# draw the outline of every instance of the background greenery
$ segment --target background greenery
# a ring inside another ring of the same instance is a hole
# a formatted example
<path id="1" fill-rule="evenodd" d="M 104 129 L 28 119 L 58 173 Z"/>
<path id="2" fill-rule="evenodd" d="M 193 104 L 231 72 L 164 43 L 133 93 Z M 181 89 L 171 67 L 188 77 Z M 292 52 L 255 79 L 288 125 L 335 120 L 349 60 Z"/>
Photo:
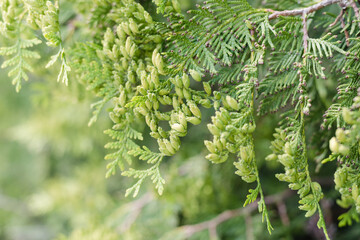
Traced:
<path id="1" fill-rule="evenodd" d="M 182 225 L 191 225 L 212 219 L 227 210 L 242 208 L 249 186 L 234 174 L 235 169 L 231 161 L 215 166 L 205 159 L 206 152 L 203 146 L 203 139 L 209 135 L 205 120 L 200 126 L 191 126 L 189 133 L 183 140 L 182 150 L 172 158 L 167 159 L 161 166 L 167 183 L 164 194 L 160 197 L 154 192 L 151 184 L 144 186 L 136 199 L 124 197 L 125 189 L 132 185 L 132 180 L 118 175 L 105 179 L 106 162 L 102 157 L 107 153 L 103 146 L 110 140 L 103 133 L 111 124 L 104 111 L 97 123 L 88 128 L 87 123 L 91 116 L 90 104 L 95 100 L 77 81 L 74 75 L 70 75 L 70 87 L 56 83 L 57 66 L 44 71 L 45 59 L 35 63 L 38 67 L 35 75 L 31 75 L 30 83 L 25 84 L 18 95 L 2 69 L 0 90 L 0 239 L 8 240 L 85 239 L 101 239 L 105 240 L 120 239 L 186 239 L 186 234 Z M 234 217 L 218 226 L 217 231 L 219 239 L 322 239 L 322 232 L 316 228 L 316 215 L 307 220 L 297 207 L 297 196 L 293 194 L 269 206 L 272 222 L 275 229 L 271 237 L 256 211 Z M 287 184 L 278 182 L 274 176 L 282 166 L 263 161 L 270 152 L 268 147 L 272 138 L 272 130 L 277 124 L 277 115 L 257 119 L 257 129 L 255 133 L 255 143 L 265 195 L 280 194 L 287 190 Z M 326 196 L 321 202 L 332 239 L 358 239 L 360 235 L 359 224 L 344 228 L 337 228 L 337 218 L 343 211 L 334 202 L 337 196 L 332 180 L 335 164 L 328 164 L 317 173 L 318 180 L 322 183 Z M 74 10 L 87 11 L 87 1 L 63 1 L 61 11 L 63 33 L 69 47 L 74 40 L 85 40 L 90 33 L 73 31 L 85 24 L 81 17 L 75 15 Z M 210 233 L 206 229 L 190 235 L 188 239 L 210 239 Z M 196 1 L 182 0 L 181 5 L 184 11 L 194 7 Z M 155 17 L 155 7 L 148 1 L 140 1 Z M 205 119 L 209 119 L 214 110 L 201 109 Z M 50 50 L 44 46 L 40 46 L 39 51 L 46 55 Z M 315 157 L 316 148 L 309 152 Z M 259 5 L 261 1 L 254 1 L 253 5 Z M 315 160 L 311 164 L 315 170 Z M 284 205 L 287 213 L 282 212 Z M 330 89 L 329 95 L 334 94 Z"/>

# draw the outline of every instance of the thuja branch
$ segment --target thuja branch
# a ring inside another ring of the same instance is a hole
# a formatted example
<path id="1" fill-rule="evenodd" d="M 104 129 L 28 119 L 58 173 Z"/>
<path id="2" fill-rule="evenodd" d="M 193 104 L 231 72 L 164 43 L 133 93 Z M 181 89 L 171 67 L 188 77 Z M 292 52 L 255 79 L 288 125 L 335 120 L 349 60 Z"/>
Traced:
<path id="1" fill-rule="evenodd" d="M 277 11 L 276 11 L 269 16 L 269 20 L 274 19 L 280 16 L 291 16 L 307 14 L 311 13 L 330 5 L 342 2 L 342 0 L 325 0 L 321 2 L 311 6 L 304 8 L 291 10 Z"/>
<path id="2" fill-rule="evenodd" d="M 190 237 L 196 233 L 205 230 L 212 232 L 216 231 L 216 227 L 222 223 L 236 217 L 240 216 L 244 216 L 251 213 L 256 210 L 257 210 L 258 206 L 258 202 L 253 202 L 245 207 L 232 210 L 227 210 L 223 212 L 214 218 L 210 220 L 196 224 L 192 225 L 186 225 L 179 228 L 179 231 L 183 232 L 186 237 Z M 276 194 L 264 197 L 265 205 L 276 204 L 288 198 L 294 194 L 294 192 L 289 190 Z"/>

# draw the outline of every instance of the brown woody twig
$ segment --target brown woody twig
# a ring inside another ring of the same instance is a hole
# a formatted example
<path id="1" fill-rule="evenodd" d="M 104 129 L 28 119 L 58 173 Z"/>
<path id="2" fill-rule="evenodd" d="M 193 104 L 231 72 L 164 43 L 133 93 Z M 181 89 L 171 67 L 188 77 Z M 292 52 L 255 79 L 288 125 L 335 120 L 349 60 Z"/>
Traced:
<path id="1" fill-rule="evenodd" d="M 359 9 L 356 4 L 355 1 L 351 1 L 351 6 L 353 9 L 356 17 L 358 21 L 359 26 L 360 28 L 360 16 Z"/>
<path id="2" fill-rule="evenodd" d="M 303 39 L 304 51 L 304 55 L 307 51 L 308 45 L 308 37 L 307 20 L 307 12 L 304 11 L 302 17 L 303 23 L 302 21 L 303 25 Z"/>
<path id="3" fill-rule="evenodd" d="M 344 30 L 345 37 L 346 41 L 346 45 L 349 46 L 350 44 L 349 39 L 350 35 L 349 37 L 349 33 L 345 28 L 345 22 L 343 18 L 341 18 L 341 26 Z"/>
<path id="4" fill-rule="evenodd" d="M 275 11 L 274 13 L 269 16 L 269 20 L 274 19 L 280 16 L 292 16 L 299 15 L 308 14 L 323 8 L 330 5 L 342 2 L 342 0 L 325 0 L 317 4 L 310 6 L 306 8 L 290 10 L 279 11 Z"/>
<path id="5" fill-rule="evenodd" d="M 337 17 L 334 22 L 329 25 L 329 27 L 331 27 L 335 26 L 338 21 L 339 23 L 339 20 L 343 18 L 344 13 L 344 9 L 341 9 L 341 11 L 339 15 Z"/>

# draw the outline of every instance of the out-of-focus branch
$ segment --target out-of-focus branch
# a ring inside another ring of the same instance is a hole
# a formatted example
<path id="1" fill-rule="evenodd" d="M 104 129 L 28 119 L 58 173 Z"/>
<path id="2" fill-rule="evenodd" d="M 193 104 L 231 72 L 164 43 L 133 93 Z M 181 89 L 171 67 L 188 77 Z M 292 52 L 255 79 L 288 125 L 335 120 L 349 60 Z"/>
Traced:
<path id="1" fill-rule="evenodd" d="M 214 229 L 220 224 L 232 218 L 239 216 L 248 215 L 257 209 L 258 206 L 256 201 L 242 208 L 231 210 L 227 210 L 223 212 L 214 218 L 210 220 L 196 224 L 192 225 L 181 226 L 178 230 L 184 233 L 185 237 L 189 237 L 200 231 L 207 230 L 211 233 L 214 233 Z M 286 191 L 276 194 L 265 197 L 265 203 L 269 205 L 274 204 L 291 196 L 295 193 L 290 190 L 286 190 Z"/>
<path id="2" fill-rule="evenodd" d="M 6 210 L 6 211 L 10 211 L 18 214 L 27 216 L 31 214 L 29 209 L 27 205 L 20 201 L 11 197 L 4 195 L 0 193 L 0 208 Z"/>
<path id="3" fill-rule="evenodd" d="M 246 239 L 249 240 L 255 240 L 253 229 L 252 222 L 252 218 L 250 214 L 246 214 L 248 215 L 245 215 L 245 219 L 246 231 Z"/>
<path id="4" fill-rule="evenodd" d="M 288 226 L 290 225 L 290 221 L 287 213 L 287 209 L 285 204 L 283 200 L 279 200 L 276 204 L 281 221 L 284 226 Z"/>
<path id="5" fill-rule="evenodd" d="M 136 220 L 139 215 L 140 214 L 142 209 L 148 204 L 153 201 L 154 197 L 151 193 L 146 193 L 140 198 L 136 200 L 122 206 L 122 209 L 127 209 L 130 214 L 128 216 L 121 224 L 118 228 L 119 232 L 125 232 L 130 229 L 130 228 Z"/>

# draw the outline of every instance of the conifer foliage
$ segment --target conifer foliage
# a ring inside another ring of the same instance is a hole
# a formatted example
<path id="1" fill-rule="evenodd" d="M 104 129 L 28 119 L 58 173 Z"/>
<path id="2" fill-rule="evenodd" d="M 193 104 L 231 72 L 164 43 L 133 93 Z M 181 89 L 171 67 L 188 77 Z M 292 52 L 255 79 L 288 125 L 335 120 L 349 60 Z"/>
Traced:
<path id="1" fill-rule="evenodd" d="M 284 169 L 275 176 L 298 193 L 300 209 L 305 211 L 305 216 L 319 215 L 317 226 L 323 230 L 325 237 L 329 239 L 320 201 L 324 196 L 321 185 L 312 178 L 313 171 L 309 149 L 318 146 L 308 139 L 308 125 L 318 124 L 323 129 L 322 164 L 336 160 L 337 168 L 334 174 L 335 187 L 341 195 L 337 205 L 351 210 L 339 217 L 339 225 L 344 226 L 359 220 L 360 206 L 359 187 L 359 143 L 360 65 L 359 61 L 360 45 L 359 39 L 360 23 L 359 4 L 354 0 L 263 1 L 263 8 L 254 8 L 249 0 L 208 0 L 196 5 L 196 9 L 184 13 L 178 0 L 154 0 L 159 16 L 163 17 L 165 21 L 158 21 L 136 0 L 92 0 L 92 11 L 82 13 L 86 18 L 94 39 L 72 45 L 66 50 L 61 37 L 59 14 L 61 8 L 58 1 L 12 0 L 0 0 L 1 33 L 8 45 L 0 48 L 0 54 L 6 57 L 1 67 L 10 69 L 8 73 L 19 92 L 22 80 L 28 80 L 28 73 L 33 70 L 29 60 L 41 57 L 32 47 L 42 42 L 38 34 L 40 30 L 47 45 L 58 48 L 58 53 L 52 56 L 46 67 L 52 66 L 59 58 L 61 63 L 58 80 L 67 84 L 70 67 L 74 70 L 73 76 L 100 99 L 92 105 L 94 110 L 89 125 L 93 124 L 104 107 L 110 105 L 109 116 L 113 123 L 112 128 L 104 132 L 114 140 L 105 146 L 111 152 L 104 158 L 109 160 L 107 178 L 121 169 L 122 175 L 136 179 L 136 183 L 126 191 L 126 195 L 137 195 L 142 184 L 148 178 L 153 182 L 159 194 L 163 193 L 165 181 L 160 170 L 161 162 L 181 150 L 181 138 L 186 136 L 190 127 L 205 122 L 209 131 L 210 139 L 203 139 L 208 152 L 204 157 L 217 165 L 235 157 L 235 173 L 248 183 L 256 183 L 254 188 L 249 190 L 244 206 L 258 200 L 258 209 L 267 225 L 269 233 L 273 230 L 270 214 L 267 209 L 253 135 L 256 130 L 256 120 L 269 115 L 274 117 L 279 110 L 281 119 L 278 128 L 274 129 L 274 139 L 269 147 L 272 152 L 265 160 L 279 162 Z M 157 147 L 142 144 L 144 126 L 146 126 Z M 147 169 L 135 169 L 131 167 L 135 158 L 150 165 Z M 202 108 L 213 108 L 215 113 L 210 119 L 203 119 Z M 337 128 L 335 136 L 330 138 L 324 131 Z M 337 92 L 329 105 L 329 99 L 335 85 Z M 320 109 L 326 109 L 322 116 L 316 113 Z"/>

